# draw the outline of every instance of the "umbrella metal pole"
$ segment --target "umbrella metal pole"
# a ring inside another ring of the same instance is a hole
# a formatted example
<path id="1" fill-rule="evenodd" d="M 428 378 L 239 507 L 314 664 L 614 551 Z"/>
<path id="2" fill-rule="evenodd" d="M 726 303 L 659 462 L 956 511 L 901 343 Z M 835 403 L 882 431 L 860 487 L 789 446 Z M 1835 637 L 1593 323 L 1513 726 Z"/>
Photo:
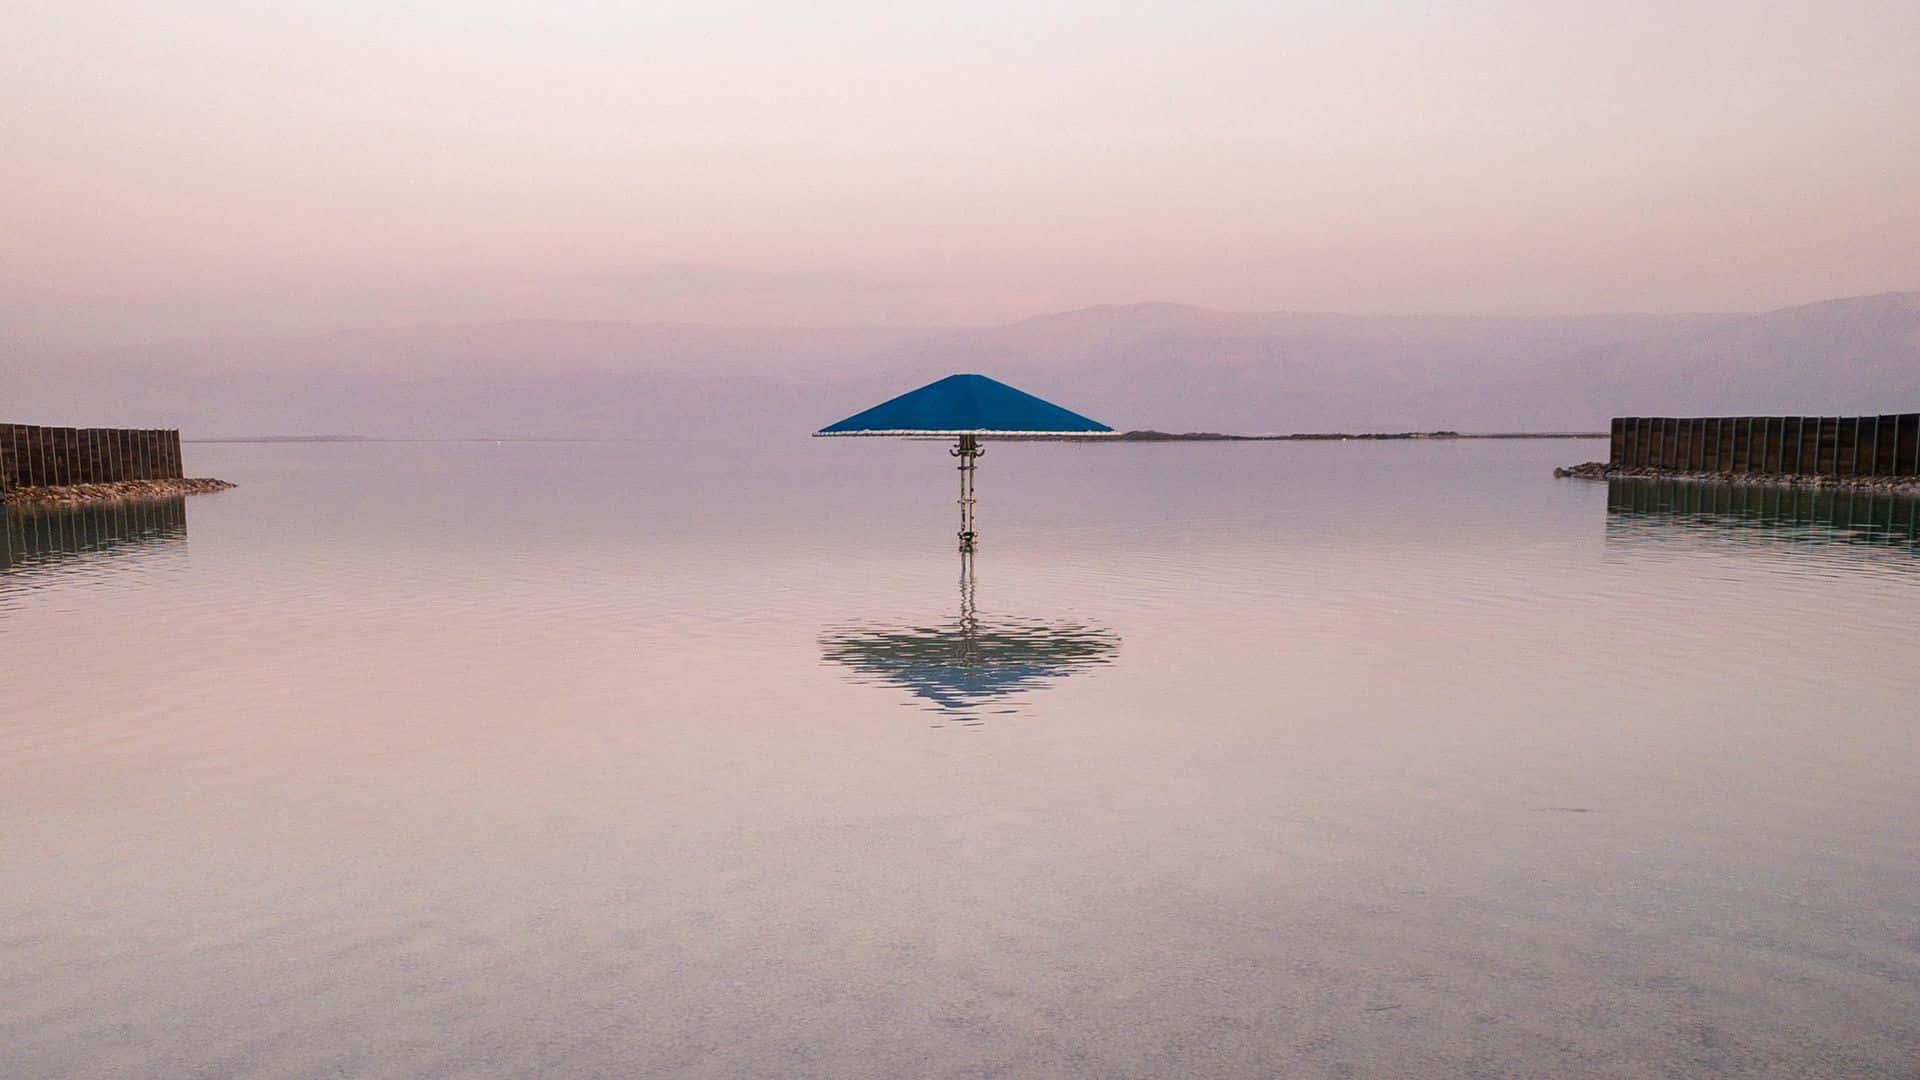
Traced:
<path id="1" fill-rule="evenodd" d="M 975 549 L 976 536 L 974 514 L 974 476 L 977 459 L 985 453 L 979 444 L 978 437 L 973 435 L 961 435 L 956 448 L 948 452 L 959 460 L 958 468 L 961 480 L 961 493 L 959 501 L 961 512 L 961 526 L 958 536 L 960 553 L 972 553 Z"/>

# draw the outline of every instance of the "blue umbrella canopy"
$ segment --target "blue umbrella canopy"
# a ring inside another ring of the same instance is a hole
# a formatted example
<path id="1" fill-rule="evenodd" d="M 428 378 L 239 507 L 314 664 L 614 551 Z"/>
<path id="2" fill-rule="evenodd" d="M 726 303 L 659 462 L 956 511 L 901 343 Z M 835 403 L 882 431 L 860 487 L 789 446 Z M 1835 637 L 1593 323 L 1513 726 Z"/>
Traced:
<path id="1" fill-rule="evenodd" d="M 981 374 L 954 374 L 894 398 L 817 431 L 816 436 L 1002 436 L 1115 435 L 1113 428 Z"/>

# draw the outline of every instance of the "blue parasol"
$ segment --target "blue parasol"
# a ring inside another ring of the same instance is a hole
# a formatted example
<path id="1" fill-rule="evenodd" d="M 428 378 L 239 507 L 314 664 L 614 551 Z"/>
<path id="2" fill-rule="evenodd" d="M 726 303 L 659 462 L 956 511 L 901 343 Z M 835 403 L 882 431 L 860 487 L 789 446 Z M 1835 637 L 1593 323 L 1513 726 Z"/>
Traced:
<path id="1" fill-rule="evenodd" d="M 817 431 L 815 437 L 882 436 L 911 437 L 954 437 L 958 445 L 949 453 L 960 460 L 961 510 L 960 551 L 971 552 L 975 546 L 973 477 L 983 438 L 1110 437 L 1118 434 L 1110 427 L 993 379 L 977 374 L 954 374 L 894 398 Z"/>

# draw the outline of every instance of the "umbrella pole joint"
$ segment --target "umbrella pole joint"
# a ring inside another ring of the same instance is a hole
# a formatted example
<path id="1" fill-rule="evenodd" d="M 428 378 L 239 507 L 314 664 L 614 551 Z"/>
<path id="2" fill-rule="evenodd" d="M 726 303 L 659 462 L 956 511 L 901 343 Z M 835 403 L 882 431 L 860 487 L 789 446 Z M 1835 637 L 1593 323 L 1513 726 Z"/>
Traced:
<path id="1" fill-rule="evenodd" d="M 958 535 L 960 553 L 970 553 L 974 551 L 977 536 L 975 526 L 974 476 L 977 459 L 985 453 L 976 435 L 960 435 L 957 447 L 948 452 L 959 461 L 958 469 L 961 481 L 961 492 L 959 503 L 961 514 L 961 526 Z"/>

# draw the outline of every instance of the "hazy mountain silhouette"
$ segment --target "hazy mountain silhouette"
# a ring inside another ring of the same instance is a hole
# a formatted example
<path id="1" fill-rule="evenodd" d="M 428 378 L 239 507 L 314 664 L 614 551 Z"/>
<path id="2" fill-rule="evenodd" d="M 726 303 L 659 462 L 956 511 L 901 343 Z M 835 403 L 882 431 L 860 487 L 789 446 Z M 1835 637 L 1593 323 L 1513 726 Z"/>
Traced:
<path id="1" fill-rule="evenodd" d="M 407 436 L 799 435 L 880 399 L 957 370 L 986 372 L 1121 427 L 1272 432 L 1319 430 L 1595 430 L 1615 413 L 1849 413 L 1920 408 L 1920 293 L 1891 293 L 1818 303 L 1755 315 L 1616 315 L 1491 318 L 1228 312 L 1162 303 L 1087 308 L 994 327 L 961 329 L 809 328 L 534 321 L 353 331 L 295 338 L 203 341 L 53 358 L 16 350 L 4 359 L 11 417 L 42 422 L 165 424 L 200 434 L 343 432 Z"/>

